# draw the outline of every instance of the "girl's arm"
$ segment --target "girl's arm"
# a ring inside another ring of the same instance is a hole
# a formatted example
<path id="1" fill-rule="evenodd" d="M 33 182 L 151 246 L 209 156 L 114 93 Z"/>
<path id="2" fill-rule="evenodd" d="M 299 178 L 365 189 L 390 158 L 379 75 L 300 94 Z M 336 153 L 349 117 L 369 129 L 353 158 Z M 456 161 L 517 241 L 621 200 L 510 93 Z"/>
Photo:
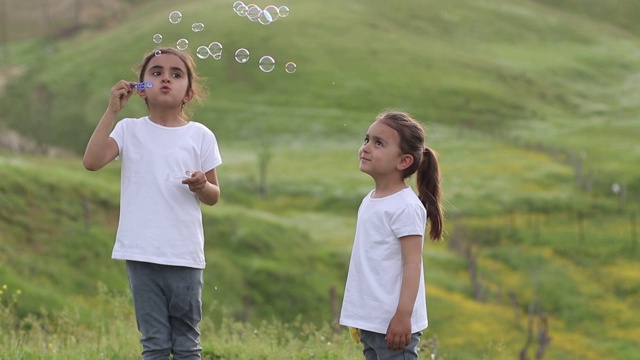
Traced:
<path id="1" fill-rule="evenodd" d="M 411 235 L 400 238 L 403 266 L 403 271 L 400 297 L 395 314 L 391 320 L 387 330 L 386 338 L 389 349 L 396 350 L 400 350 L 411 344 L 411 318 L 420 283 L 420 275 L 422 259 L 422 237 L 419 235 Z"/>
<path id="2" fill-rule="evenodd" d="M 134 92 L 129 81 L 121 80 L 112 87 L 109 103 L 107 108 L 101 119 L 95 129 L 87 145 L 83 159 L 83 164 L 85 168 L 92 171 L 99 170 L 115 158 L 118 154 L 119 150 L 116 142 L 109 137 L 117 115 L 126 104 L 128 100 Z"/>

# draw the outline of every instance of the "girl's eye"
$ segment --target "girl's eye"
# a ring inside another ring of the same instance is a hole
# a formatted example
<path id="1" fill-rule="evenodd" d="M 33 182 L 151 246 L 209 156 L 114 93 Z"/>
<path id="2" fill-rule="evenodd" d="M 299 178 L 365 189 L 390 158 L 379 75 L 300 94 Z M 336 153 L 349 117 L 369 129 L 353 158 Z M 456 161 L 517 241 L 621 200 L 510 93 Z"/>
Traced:
<path id="1" fill-rule="evenodd" d="M 376 146 L 382 146 L 382 143 L 380 141 L 376 141 Z"/>
<path id="2" fill-rule="evenodd" d="M 160 74 L 160 72 L 159 71 L 156 71 L 152 72 L 152 75 L 157 76 L 161 75 Z"/>
<path id="3" fill-rule="evenodd" d="M 174 73 L 173 76 L 175 78 L 181 78 L 181 74 L 178 73 Z"/>
<path id="4" fill-rule="evenodd" d="M 364 139 L 364 144 L 367 144 L 369 141 L 369 139 L 367 138 Z"/>

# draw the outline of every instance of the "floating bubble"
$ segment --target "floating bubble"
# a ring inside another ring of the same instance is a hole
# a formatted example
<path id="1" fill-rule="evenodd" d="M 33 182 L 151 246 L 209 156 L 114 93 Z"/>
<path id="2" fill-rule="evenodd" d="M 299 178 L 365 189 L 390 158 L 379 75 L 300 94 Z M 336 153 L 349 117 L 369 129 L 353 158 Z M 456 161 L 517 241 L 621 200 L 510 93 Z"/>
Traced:
<path id="1" fill-rule="evenodd" d="M 271 72 L 275 67 L 275 61 L 272 57 L 268 56 L 263 56 L 259 61 L 259 68 L 264 72 Z"/>
<path id="2" fill-rule="evenodd" d="M 236 13 L 237 13 L 239 9 L 241 6 L 245 6 L 245 4 L 241 1 L 236 1 L 235 3 L 234 1 L 233 8 Z"/>
<path id="3" fill-rule="evenodd" d="M 243 5 L 238 6 L 238 8 L 234 10 L 238 16 L 243 17 L 247 15 L 248 8 L 247 5 L 241 4 Z"/>
<path id="4" fill-rule="evenodd" d="M 239 6 L 236 12 L 239 16 L 243 17 L 247 15 L 248 7 L 246 5 L 243 5 Z"/>
<path id="5" fill-rule="evenodd" d="M 210 54 L 208 47 L 203 45 L 204 46 L 199 46 L 196 51 L 196 55 L 201 59 L 206 59 Z"/>
<path id="6" fill-rule="evenodd" d="M 180 22 L 182 19 L 182 13 L 178 11 L 174 11 L 169 14 L 169 20 L 172 24 L 176 24 Z"/>
<path id="7" fill-rule="evenodd" d="M 273 21 L 271 16 L 268 12 L 263 10 L 259 15 L 258 18 L 259 23 L 260 23 L 263 25 L 267 25 L 271 23 Z"/>
<path id="8" fill-rule="evenodd" d="M 254 22 L 259 20 L 258 19 L 262 11 L 257 5 L 253 4 L 252 4 L 248 6 L 248 9 L 246 15 L 248 19 Z"/>
<path id="9" fill-rule="evenodd" d="M 188 40 L 183 38 L 179 40 L 178 40 L 176 44 L 177 49 L 182 50 L 183 50 L 187 49 L 188 45 Z"/>
<path id="10" fill-rule="evenodd" d="M 280 17 L 287 17 L 289 14 L 289 9 L 288 7 L 283 5 L 278 8 L 278 12 Z"/>
<path id="11" fill-rule="evenodd" d="M 272 22 L 277 20 L 279 16 L 279 12 L 277 7 L 273 5 L 267 5 L 263 11 L 264 12 L 266 12 L 271 18 L 271 20 Z"/>
<path id="12" fill-rule="evenodd" d="M 288 73 L 293 73 L 295 72 L 297 67 L 295 63 L 291 62 L 288 62 L 285 66 L 285 71 Z"/>
<path id="13" fill-rule="evenodd" d="M 153 37 L 154 44 L 155 43 L 161 43 L 163 39 L 162 35 L 160 34 L 155 34 Z"/>
<path id="14" fill-rule="evenodd" d="M 214 59 L 219 60 L 222 55 L 223 46 L 218 42 L 213 42 L 209 44 L 208 49 L 210 53 L 213 57 Z"/>
<path id="15" fill-rule="evenodd" d="M 134 85 L 131 85 L 131 88 L 134 89 L 142 90 L 153 87 L 153 83 L 150 81 L 143 81 L 145 82 L 138 83 Z"/>
<path id="16" fill-rule="evenodd" d="M 239 48 L 235 53 L 235 58 L 237 62 L 242 63 L 246 63 L 249 59 L 249 51 L 243 48 Z"/>
<path id="17" fill-rule="evenodd" d="M 192 31 L 196 32 L 200 32 L 204 30 L 204 24 L 202 23 L 193 23 L 191 29 L 192 27 Z"/>
<path id="18" fill-rule="evenodd" d="M 155 56 L 160 56 L 162 53 L 162 51 L 160 50 L 156 50 L 155 52 Z"/>

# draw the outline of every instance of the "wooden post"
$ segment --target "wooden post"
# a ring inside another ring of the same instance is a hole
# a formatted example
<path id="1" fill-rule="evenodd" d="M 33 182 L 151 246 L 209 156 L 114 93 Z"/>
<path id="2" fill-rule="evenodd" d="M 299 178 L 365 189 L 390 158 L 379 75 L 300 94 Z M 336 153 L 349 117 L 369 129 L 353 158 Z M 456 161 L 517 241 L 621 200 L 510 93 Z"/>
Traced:
<path id="1" fill-rule="evenodd" d="M 638 237 L 637 224 L 637 214 L 638 213 L 634 212 L 630 214 L 631 240 L 631 250 L 634 254 L 637 250 Z"/>

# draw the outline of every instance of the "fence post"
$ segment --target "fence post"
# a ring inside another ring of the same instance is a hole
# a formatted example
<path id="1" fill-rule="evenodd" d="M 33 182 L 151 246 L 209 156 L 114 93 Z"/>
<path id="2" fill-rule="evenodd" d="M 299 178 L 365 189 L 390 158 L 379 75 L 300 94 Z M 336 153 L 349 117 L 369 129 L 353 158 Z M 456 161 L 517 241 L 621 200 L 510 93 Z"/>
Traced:
<path id="1" fill-rule="evenodd" d="M 634 254 L 637 250 L 638 235 L 637 228 L 637 214 L 636 212 L 632 212 L 630 216 L 631 238 L 631 250 Z"/>
<path id="2" fill-rule="evenodd" d="M 585 241 L 585 230 L 584 219 L 584 215 L 581 211 L 577 213 L 577 217 L 578 235 L 578 241 L 580 245 L 583 245 Z"/>

